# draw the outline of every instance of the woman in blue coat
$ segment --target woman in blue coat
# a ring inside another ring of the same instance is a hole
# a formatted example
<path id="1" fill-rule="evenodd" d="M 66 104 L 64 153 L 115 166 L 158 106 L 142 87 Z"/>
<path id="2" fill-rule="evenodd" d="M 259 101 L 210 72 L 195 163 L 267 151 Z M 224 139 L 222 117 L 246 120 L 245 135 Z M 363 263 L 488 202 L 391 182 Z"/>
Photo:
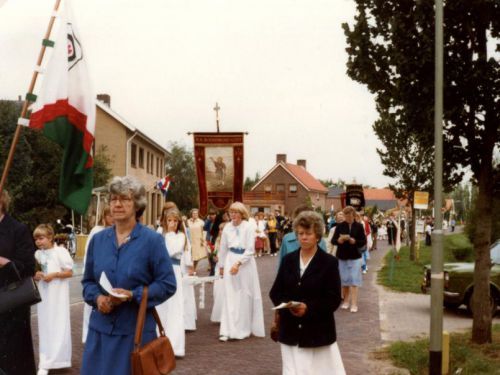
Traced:
<path id="1" fill-rule="evenodd" d="M 174 294 L 176 290 L 175 275 L 162 236 L 139 223 L 138 220 L 145 209 L 147 201 L 144 187 L 134 177 L 114 177 L 109 186 L 109 194 L 110 210 L 115 224 L 95 235 L 89 244 L 84 275 L 82 280 L 84 301 L 93 307 L 89 324 L 89 330 L 82 361 L 81 374 L 104 375 L 114 374 L 125 375 L 131 373 L 130 355 L 132 351 L 138 310 L 144 286 L 148 286 L 148 308 L 153 307 L 162 303 Z M 143 344 L 152 341 L 156 336 L 156 323 L 149 309 L 144 327 Z M 104 272 L 116 292 L 122 294 L 124 298 L 118 298 L 108 295 L 98 282 Z"/>

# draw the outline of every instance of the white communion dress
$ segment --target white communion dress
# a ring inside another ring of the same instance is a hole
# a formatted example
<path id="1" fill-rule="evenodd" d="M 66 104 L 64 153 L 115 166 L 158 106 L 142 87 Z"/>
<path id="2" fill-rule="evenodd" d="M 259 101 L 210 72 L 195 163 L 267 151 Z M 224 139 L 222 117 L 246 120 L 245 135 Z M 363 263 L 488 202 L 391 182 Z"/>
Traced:
<path id="1" fill-rule="evenodd" d="M 242 221 L 239 225 L 235 225 L 231 222 L 225 225 L 222 235 L 219 256 L 219 265 L 224 267 L 223 283 L 224 287 L 224 293 L 221 317 L 220 332 L 221 338 L 238 339 L 243 339 L 252 335 L 260 337 L 265 337 L 262 298 L 256 263 L 254 257 L 254 228 L 248 221 Z M 238 272 L 235 276 L 230 274 L 231 268 L 237 261 L 242 262 Z"/>

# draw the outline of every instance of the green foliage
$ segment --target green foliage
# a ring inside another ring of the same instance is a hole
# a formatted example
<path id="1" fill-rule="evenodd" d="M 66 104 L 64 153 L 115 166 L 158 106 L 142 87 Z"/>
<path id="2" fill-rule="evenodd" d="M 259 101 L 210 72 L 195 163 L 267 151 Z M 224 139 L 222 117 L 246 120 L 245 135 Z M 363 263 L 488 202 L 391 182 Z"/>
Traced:
<path id="1" fill-rule="evenodd" d="M 324 186 L 328 188 L 328 187 L 332 186 L 336 187 L 340 187 L 345 188 L 346 184 L 345 181 L 339 178 L 335 181 L 331 178 L 324 180 L 323 179 L 319 179 L 319 180 Z"/>
<path id="2" fill-rule="evenodd" d="M 58 202 L 58 188 L 62 151 L 60 147 L 39 133 L 22 127 L 21 133 L 7 181 L 6 188 L 14 198 L 11 207 L 11 214 L 18 219 L 32 227 L 40 223 L 54 223 L 56 219 L 64 217 L 69 211 Z M 0 162 L 3 169 L 21 109 L 21 103 L 9 101 L 0 100 Z"/>
<path id="3" fill-rule="evenodd" d="M 198 207 L 199 203 L 198 198 L 198 187 L 194 161 L 194 156 L 192 151 L 187 149 L 186 146 L 174 142 L 170 144 L 170 155 L 166 161 L 166 173 L 170 175 L 172 182 L 167 196 L 167 200 L 175 202 L 181 211 L 186 212 L 193 208 Z"/>
<path id="4" fill-rule="evenodd" d="M 109 155 L 106 145 L 101 145 L 94 155 L 94 162 L 93 169 L 94 173 L 93 180 L 93 187 L 99 187 L 107 185 L 107 184 L 112 177 L 111 168 L 112 163 L 113 165 L 114 158 Z"/>
<path id="5" fill-rule="evenodd" d="M 256 172 L 254 178 L 246 177 L 244 183 L 243 190 L 246 192 L 250 191 L 255 184 L 259 181 L 261 177 L 259 172 Z"/>
<path id="6" fill-rule="evenodd" d="M 408 256 L 410 250 L 408 246 L 402 246 L 399 253 L 399 260 L 393 260 L 393 255 L 390 251 L 385 257 L 384 265 L 378 274 L 378 279 L 379 283 L 395 291 L 416 293 L 421 294 L 420 286 L 423 278 L 423 266 L 431 263 L 431 247 L 425 246 L 424 241 L 420 241 L 419 261 L 411 261 Z M 455 262 L 457 261 L 453 253 L 453 248 L 465 248 L 472 249 L 472 245 L 465 234 L 459 232 L 458 234 L 448 235 L 444 237 L 444 253 L 443 251 L 444 262 Z M 393 273 L 391 282 L 391 262 L 393 262 Z"/>
<path id="7" fill-rule="evenodd" d="M 452 333 L 450 337 L 450 374 L 496 374 L 500 365 L 500 358 L 498 354 L 500 350 L 500 325 L 497 324 L 493 326 L 493 339 L 491 344 L 479 346 L 470 343 L 471 336 L 470 332 L 464 333 Z M 408 369 L 411 374 L 419 375 L 427 373 L 429 366 L 429 339 L 422 339 L 411 342 L 403 342 L 399 341 L 392 344 L 385 350 L 394 364 L 399 367 Z"/>

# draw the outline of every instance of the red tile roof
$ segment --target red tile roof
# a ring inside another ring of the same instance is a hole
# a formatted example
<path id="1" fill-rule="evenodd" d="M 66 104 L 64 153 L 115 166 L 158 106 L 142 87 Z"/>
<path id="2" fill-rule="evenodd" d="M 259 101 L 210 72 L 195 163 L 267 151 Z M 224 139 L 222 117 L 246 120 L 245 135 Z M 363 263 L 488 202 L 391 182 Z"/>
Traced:
<path id="1" fill-rule="evenodd" d="M 365 188 L 364 190 L 363 188 L 365 199 L 366 200 L 396 200 L 396 198 L 392 190 L 388 189 L 371 189 Z"/>
<path id="2" fill-rule="evenodd" d="M 296 165 L 288 163 L 285 163 L 286 167 L 292 175 L 309 189 L 311 190 L 323 192 L 328 192 L 328 189 L 319 181 L 309 173 L 306 169 L 301 166 Z"/>

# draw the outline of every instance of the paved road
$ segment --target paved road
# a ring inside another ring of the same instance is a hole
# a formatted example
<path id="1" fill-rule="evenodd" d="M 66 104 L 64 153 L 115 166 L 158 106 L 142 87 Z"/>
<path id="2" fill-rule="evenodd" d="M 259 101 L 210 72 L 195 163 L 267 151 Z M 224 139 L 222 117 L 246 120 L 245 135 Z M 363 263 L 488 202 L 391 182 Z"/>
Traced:
<path id="1" fill-rule="evenodd" d="M 271 375 L 281 373 L 281 360 L 279 346 L 269 338 L 251 338 L 240 341 L 231 341 L 223 343 L 218 341 L 218 325 L 209 321 L 212 303 L 212 287 L 206 286 L 206 308 L 198 311 L 197 330 L 186 335 L 186 357 L 178 360 L 175 374 L 234 375 L 234 374 Z M 383 248 L 372 253 L 372 258 L 370 262 L 370 271 L 365 276 L 364 285 L 360 292 L 359 313 L 352 313 L 340 309 L 335 313 L 339 346 L 342 354 L 347 373 L 351 375 L 373 373 L 374 365 L 367 355 L 382 344 L 380 332 L 378 292 L 374 284 L 377 265 L 385 252 Z M 73 359 L 73 368 L 51 372 L 55 374 L 79 374 L 83 347 L 81 343 L 81 327 L 83 304 L 80 296 L 79 275 L 72 278 L 71 306 Z M 276 271 L 277 258 L 265 256 L 257 259 L 263 297 L 266 328 L 270 326 L 272 319 L 271 303 L 268 296 Z M 35 343 L 37 349 L 37 326 L 36 315 L 33 315 L 32 323 Z M 206 263 L 200 263 L 199 273 L 204 274 Z"/>

